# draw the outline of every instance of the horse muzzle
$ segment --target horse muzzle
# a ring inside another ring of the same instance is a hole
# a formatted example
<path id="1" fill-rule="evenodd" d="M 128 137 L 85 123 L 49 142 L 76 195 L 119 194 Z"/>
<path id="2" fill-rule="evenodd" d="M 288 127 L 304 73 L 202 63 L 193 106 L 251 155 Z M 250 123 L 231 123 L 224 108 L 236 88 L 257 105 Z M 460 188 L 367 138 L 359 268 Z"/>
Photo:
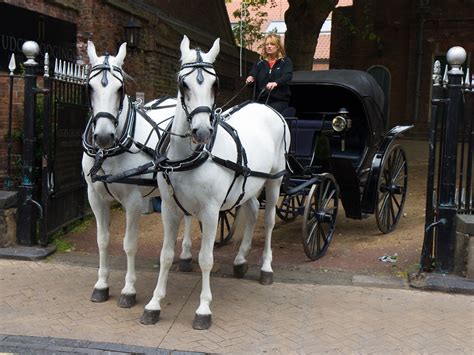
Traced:
<path id="1" fill-rule="evenodd" d="M 191 134 L 193 142 L 197 144 L 206 144 L 210 139 L 213 133 L 214 128 L 210 127 L 211 128 L 197 128 L 192 130 L 192 134 Z"/>
<path id="2" fill-rule="evenodd" d="M 115 143 L 115 133 L 111 133 L 107 134 L 95 134 L 93 135 L 94 143 L 98 148 L 103 149 L 107 149 L 112 147 Z"/>

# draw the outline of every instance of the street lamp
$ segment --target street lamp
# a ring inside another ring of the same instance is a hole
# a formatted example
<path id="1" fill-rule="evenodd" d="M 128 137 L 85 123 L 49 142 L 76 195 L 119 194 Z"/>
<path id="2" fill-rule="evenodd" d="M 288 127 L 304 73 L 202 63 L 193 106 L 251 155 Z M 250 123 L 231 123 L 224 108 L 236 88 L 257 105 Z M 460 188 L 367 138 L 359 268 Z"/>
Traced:
<path id="1" fill-rule="evenodd" d="M 141 31 L 142 27 L 140 21 L 139 21 L 132 17 L 127 23 L 124 27 L 125 37 L 127 44 L 128 48 L 132 50 L 138 49 Z"/>

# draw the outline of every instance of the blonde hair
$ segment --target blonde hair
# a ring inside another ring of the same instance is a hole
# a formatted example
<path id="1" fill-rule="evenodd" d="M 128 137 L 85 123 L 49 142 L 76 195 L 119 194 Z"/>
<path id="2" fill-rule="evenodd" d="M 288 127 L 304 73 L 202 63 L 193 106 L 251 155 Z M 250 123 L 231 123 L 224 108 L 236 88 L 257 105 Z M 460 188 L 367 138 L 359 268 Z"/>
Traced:
<path id="1" fill-rule="evenodd" d="M 277 46 L 277 60 L 286 56 L 285 50 L 283 46 L 281 41 L 281 37 L 278 34 L 274 33 L 269 33 L 271 34 L 266 35 L 263 42 L 261 46 L 261 58 L 267 61 L 268 57 L 268 56 L 265 49 L 266 43 L 269 42 L 272 44 Z"/>

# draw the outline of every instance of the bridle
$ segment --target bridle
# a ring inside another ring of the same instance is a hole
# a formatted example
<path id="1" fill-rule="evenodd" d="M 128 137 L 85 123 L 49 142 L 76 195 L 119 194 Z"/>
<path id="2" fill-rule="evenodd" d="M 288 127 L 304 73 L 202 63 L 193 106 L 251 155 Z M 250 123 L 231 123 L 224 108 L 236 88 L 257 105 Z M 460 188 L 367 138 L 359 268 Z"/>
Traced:
<path id="1" fill-rule="evenodd" d="M 202 58 L 200 49 L 196 48 L 197 58 L 195 62 L 188 63 L 184 64 L 180 67 L 180 72 L 185 69 L 191 68 L 191 70 L 184 74 L 180 74 L 178 77 L 179 90 L 181 98 L 181 105 L 186 115 L 187 123 L 191 123 L 193 116 L 199 113 L 206 113 L 210 114 L 212 124 L 215 119 L 215 110 L 216 106 L 215 101 L 212 107 L 206 106 L 199 106 L 195 108 L 190 112 L 185 102 L 185 96 L 186 84 L 184 81 L 190 74 L 197 70 L 196 82 L 201 86 L 204 81 L 203 71 L 215 77 L 216 81 L 214 85 L 214 97 L 218 96 L 219 90 L 219 80 L 215 72 L 213 64 L 208 62 L 204 62 Z"/>
<path id="2" fill-rule="evenodd" d="M 123 76 L 123 72 L 121 68 L 117 66 L 109 64 L 109 55 L 110 54 L 106 53 L 102 64 L 98 64 L 92 67 L 89 76 L 87 83 L 88 85 L 88 90 L 89 104 L 92 108 L 91 97 L 91 93 L 90 80 L 102 73 L 101 85 L 105 88 L 108 84 L 107 72 L 109 72 L 121 83 L 120 92 L 120 102 L 118 111 L 115 117 L 112 113 L 106 112 L 99 112 L 95 115 L 91 117 L 91 120 L 94 125 L 95 126 L 98 119 L 104 117 L 102 118 L 107 118 L 112 121 L 115 127 L 117 127 L 119 122 L 119 117 L 122 111 L 125 94 L 124 81 Z M 121 75 L 119 77 L 117 73 Z"/>

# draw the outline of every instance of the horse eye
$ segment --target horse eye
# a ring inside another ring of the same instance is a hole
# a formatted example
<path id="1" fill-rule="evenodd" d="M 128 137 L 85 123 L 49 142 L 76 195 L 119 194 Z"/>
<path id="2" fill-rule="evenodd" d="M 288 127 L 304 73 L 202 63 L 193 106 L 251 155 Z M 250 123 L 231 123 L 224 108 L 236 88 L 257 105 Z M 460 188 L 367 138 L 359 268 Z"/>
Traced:
<path id="1" fill-rule="evenodd" d="M 183 81 L 182 84 L 183 88 L 187 90 L 189 89 L 189 87 L 186 83 L 186 82 Z"/>

